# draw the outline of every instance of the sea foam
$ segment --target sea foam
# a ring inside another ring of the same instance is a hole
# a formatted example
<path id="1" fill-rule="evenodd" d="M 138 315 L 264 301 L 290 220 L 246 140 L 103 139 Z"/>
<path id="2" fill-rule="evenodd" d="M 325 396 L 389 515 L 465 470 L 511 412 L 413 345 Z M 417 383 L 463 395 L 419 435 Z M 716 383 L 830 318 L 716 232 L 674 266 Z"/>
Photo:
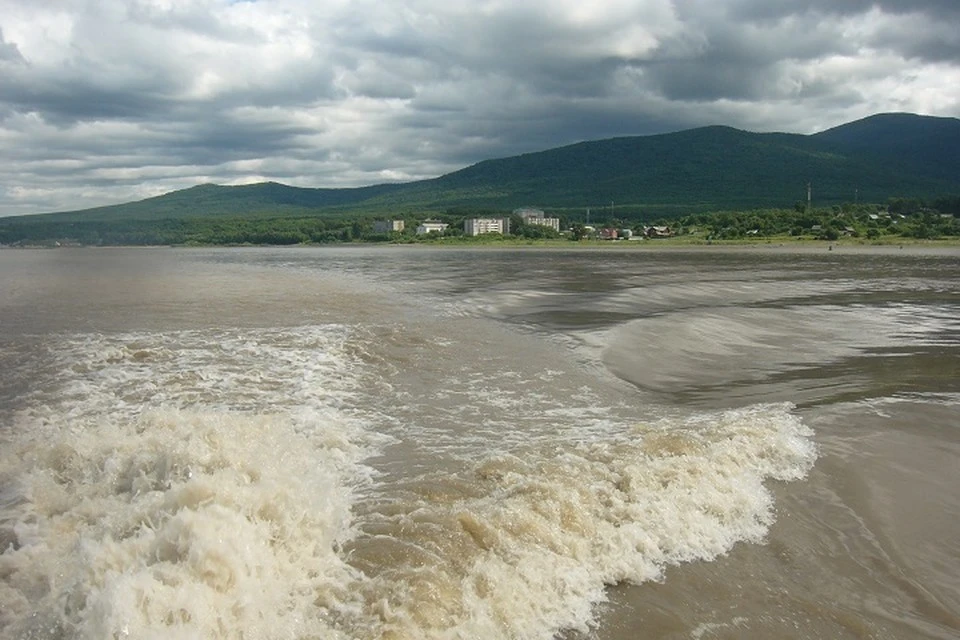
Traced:
<path id="1" fill-rule="evenodd" d="M 389 406 L 390 385 L 366 364 L 368 337 L 342 325 L 288 329 L 178 332 L 113 336 L 66 336 L 50 344 L 50 357 L 62 363 L 61 373 L 38 388 L 6 427 L 0 462 L 0 632 L 4 637 L 76 638 L 532 638 L 547 640 L 563 629 L 589 630 L 607 585 L 660 579 L 666 566 L 713 558 L 743 541 L 761 542 L 774 519 L 772 495 L 765 482 L 803 478 L 817 456 L 810 432 L 786 404 L 663 418 L 644 423 L 626 422 L 576 395 L 540 414 L 543 421 L 588 422 L 561 437 L 511 435 L 486 453 L 475 447 L 467 457 L 437 448 L 443 463 L 380 483 L 366 461 L 389 442 L 373 428 L 369 393 L 389 396 L 373 412 Z M 519 416 L 524 403 L 508 404 L 498 410 Z M 543 397 L 527 409 L 551 404 Z"/>
<path id="2" fill-rule="evenodd" d="M 30 408 L 12 418 L 0 457 L 3 498 L 0 507 L 0 537 L 5 547 L 0 558 L 0 628 L 5 637 L 263 637 L 339 636 L 330 612 L 341 610 L 357 574 L 337 555 L 338 546 L 349 536 L 352 490 L 369 478 L 360 461 L 375 444 L 363 435 L 362 420 L 342 408 L 354 375 L 342 349 L 349 333 L 344 327 L 316 327 L 285 331 L 66 337 L 51 346 L 51 356 L 64 362 L 59 376 L 36 393 Z"/>

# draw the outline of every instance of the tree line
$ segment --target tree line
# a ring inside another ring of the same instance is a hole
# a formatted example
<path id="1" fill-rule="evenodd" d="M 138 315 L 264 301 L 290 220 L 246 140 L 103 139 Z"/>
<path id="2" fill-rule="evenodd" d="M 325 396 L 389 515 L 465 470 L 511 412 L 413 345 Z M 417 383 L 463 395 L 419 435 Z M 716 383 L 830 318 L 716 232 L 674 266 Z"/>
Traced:
<path id="1" fill-rule="evenodd" d="M 403 232 L 374 233 L 374 222 L 384 216 L 302 217 L 203 217 L 148 220 L 86 221 L 53 221 L 41 216 L 0 220 L 0 245 L 41 245 L 68 244 L 86 245 L 283 245 L 370 242 L 416 243 L 463 236 L 463 220 L 476 217 L 510 218 L 510 236 L 531 240 L 561 238 L 561 234 L 547 227 L 525 223 L 518 215 L 493 209 L 452 208 L 429 217 L 449 224 L 444 234 L 415 235 L 415 228 L 425 217 L 409 214 L 393 217 L 405 221 Z M 589 223 L 595 228 L 610 227 L 641 233 L 650 225 L 670 226 L 672 235 L 696 235 L 712 241 L 791 236 L 833 240 L 846 236 L 874 239 L 886 236 L 937 238 L 960 236 L 960 195 L 926 201 L 914 198 L 894 198 L 883 204 L 846 204 L 825 208 L 809 208 L 802 202 L 792 208 L 713 212 L 661 217 L 645 214 L 641 207 L 597 209 Z M 547 209 L 546 215 L 560 218 L 561 229 L 577 229 L 581 233 L 565 235 L 573 239 L 587 236 L 585 213 Z M 497 238 L 488 237 L 477 240 L 487 242 Z"/>

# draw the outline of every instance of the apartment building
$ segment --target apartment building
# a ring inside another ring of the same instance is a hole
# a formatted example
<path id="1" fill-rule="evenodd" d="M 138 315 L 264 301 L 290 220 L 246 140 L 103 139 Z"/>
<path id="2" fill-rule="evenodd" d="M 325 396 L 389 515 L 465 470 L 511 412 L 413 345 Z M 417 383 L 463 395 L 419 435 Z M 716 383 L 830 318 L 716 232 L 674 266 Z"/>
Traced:
<path id="1" fill-rule="evenodd" d="M 508 234 L 510 230 L 509 219 L 499 218 L 474 218 L 464 220 L 464 234 L 468 236 L 475 236 L 490 233 Z"/>

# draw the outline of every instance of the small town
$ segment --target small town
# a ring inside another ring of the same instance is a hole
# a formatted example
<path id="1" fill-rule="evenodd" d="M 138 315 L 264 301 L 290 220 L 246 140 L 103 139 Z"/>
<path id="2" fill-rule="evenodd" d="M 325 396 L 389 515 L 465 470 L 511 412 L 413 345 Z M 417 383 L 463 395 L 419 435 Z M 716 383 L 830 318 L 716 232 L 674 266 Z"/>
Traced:
<path id="1" fill-rule="evenodd" d="M 669 237 L 673 235 L 669 226 L 644 226 L 642 235 L 636 235 L 632 228 L 596 227 L 584 224 L 580 229 L 586 237 L 593 237 L 603 240 L 630 240 L 645 237 L 658 238 Z M 488 234 L 510 235 L 512 230 L 510 217 L 478 217 L 464 219 L 462 232 L 464 236 L 473 237 Z M 573 232 L 569 229 L 561 229 L 561 218 L 548 216 L 543 210 L 528 207 L 513 210 L 512 214 L 521 220 L 523 225 L 550 230 L 557 236 L 566 236 Z M 414 230 L 417 236 L 446 234 L 450 229 L 450 223 L 429 219 L 420 223 Z M 405 231 L 405 221 L 401 219 L 379 220 L 373 223 L 373 233 L 378 234 L 401 233 Z"/>

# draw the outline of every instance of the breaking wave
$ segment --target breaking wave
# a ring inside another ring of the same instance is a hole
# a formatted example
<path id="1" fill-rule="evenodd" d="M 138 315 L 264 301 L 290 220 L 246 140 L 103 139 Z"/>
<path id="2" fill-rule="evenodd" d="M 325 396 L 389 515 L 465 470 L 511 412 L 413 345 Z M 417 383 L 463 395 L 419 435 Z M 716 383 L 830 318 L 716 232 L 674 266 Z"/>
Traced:
<path id="1" fill-rule="evenodd" d="M 112 336 L 66 336 L 49 346 L 60 373 L 32 391 L 27 407 L 4 424 L 0 475 L 0 633 L 10 638 L 242 638 L 551 638 L 562 629 L 588 630 L 606 585 L 659 579 L 667 565 L 716 557 L 741 541 L 761 541 L 773 520 L 772 497 L 764 482 L 802 478 L 817 457 L 810 432 L 785 404 L 634 422 L 616 421 L 579 439 L 511 441 L 507 451 L 462 458 L 439 448 L 431 452 L 445 463 L 384 481 L 370 460 L 404 434 L 366 398 L 391 390 L 360 354 L 370 337 L 355 328 L 331 325 L 290 329 L 179 332 Z"/>

